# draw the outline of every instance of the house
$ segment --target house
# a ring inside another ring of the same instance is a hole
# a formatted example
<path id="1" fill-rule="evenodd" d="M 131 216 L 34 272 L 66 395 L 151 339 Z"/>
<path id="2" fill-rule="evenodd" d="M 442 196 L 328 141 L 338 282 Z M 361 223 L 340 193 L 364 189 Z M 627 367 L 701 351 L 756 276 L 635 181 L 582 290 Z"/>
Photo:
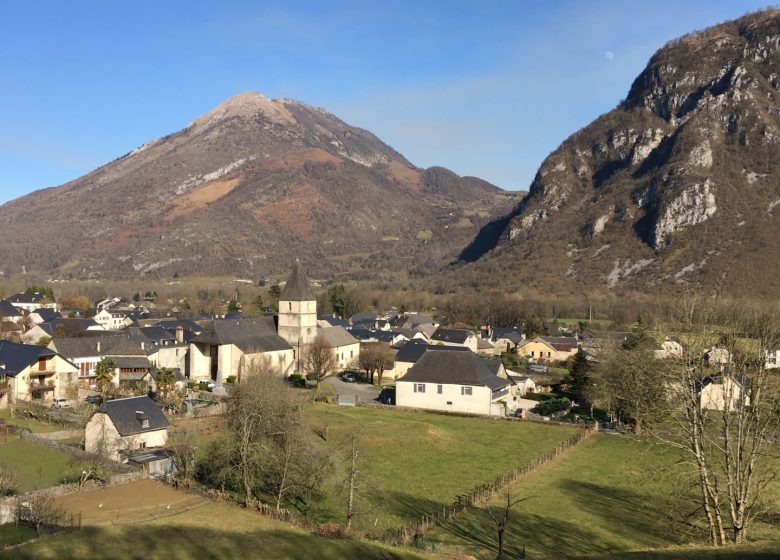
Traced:
<path id="1" fill-rule="evenodd" d="M 276 326 L 273 315 L 253 318 L 231 319 L 216 319 L 202 332 L 191 339 L 189 351 L 189 377 L 195 380 L 210 380 L 219 385 L 223 384 L 229 376 L 235 376 L 239 381 L 242 373 L 253 363 L 265 359 L 273 366 L 281 370 L 285 376 L 295 372 L 295 355 L 294 350 L 289 343 L 277 334 Z"/>
<path id="2" fill-rule="evenodd" d="M 490 415 L 506 415 L 506 402 L 510 392 L 510 381 L 495 374 L 482 358 L 471 352 L 466 352 L 447 349 L 439 351 L 427 352 L 396 383 L 396 405 L 434 410 Z"/>
<path id="3" fill-rule="evenodd" d="M 700 393 L 701 400 L 700 405 L 703 410 L 716 410 L 723 411 L 727 409 L 730 412 L 734 411 L 750 404 L 750 383 L 749 379 L 745 378 L 738 379 L 726 374 L 727 375 L 717 375 L 705 378 L 702 382 Z"/>
<path id="4" fill-rule="evenodd" d="M 537 390 L 536 384 L 532 376 L 511 370 L 507 370 L 507 374 L 510 380 L 514 383 L 517 388 L 517 395 L 522 396 L 531 393 L 535 393 Z"/>
<path id="5" fill-rule="evenodd" d="M 3 378 L 0 382 L 5 388 L 5 396 L 0 397 L 0 407 L 19 401 L 35 401 L 49 404 L 55 398 L 64 398 L 66 387 L 76 382 L 78 373 L 77 367 L 56 351 L 40 346 L 14 343 L 0 340 L 0 371 Z"/>
<path id="6" fill-rule="evenodd" d="M 349 327 L 349 322 L 341 318 L 334 313 L 333 314 L 319 315 L 317 322 L 318 326 L 322 328 L 337 326 L 346 328 Z"/>
<path id="7" fill-rule="evenodd" d="M 482 355 L 491 356 L 496 355 L 497 348 L 488 340 L 483 338 L 478 338 L 477 343 L 477 353 Z M 497 353 L 500 354 L 500 351 Z"/>
<path id="8" fill-rule="evenodd" d="M 430 345 L 424 341 L 418 340 L 412 340 L 400 348 L 396 353 L 393 372 L 389 372 L 388 378 L 397 379 L 404 376 L 408 371 L 426 352 L 440 350 L 448 350 L 469 352 L 469 348 L 454 346 L 438 346 Z"/>
<path id="9" fill-rule="evenodd" d="M 498 354 L 508 351 L 511 352 L 525 339 L 522 329 L 516 328 L 492 328 L 489 334 L 489 338 L 490 340 L 496 348 Z"/>
<path id="10" fill-rule="evenodd" d="M 765 369 L 773 369 L 780 368 L 780 348 L 773 350 L 767 350 L 765 353 Z"/>
<path id="11" fill-rule="evenodd" d="M 12 295 L 6 300 L 16 307 L 26 312 L 33 312 L 40 308 L 45 307 L 57 310 L 57 304 L 54 302 L 48 301 L 44 295 L 38 292 L 30 293 L 23 292 Z"/>
<path id="12" fill-rule="evenodd" d="M 470 330 L 446 328 L 438 327 L 431 337 L 431 344 L 440 344 L 446 346 L 463 346 L 469 348 L 471 351 L 476 353 L 478 349 L 478 338 L 477 334 Z"/>
<path id="13" fill-rule="evenodd" d="M 714 346 L 705 351 L 704 357 L 706 362 L 710 365 L 724 366 L 730 362 L 731 356 L 730 352 L 725 348 Z"/>
<path id="14" fill-rule="evenodd" d="M 0 300 L 0 321 L 5 322 L 12 322 L 20 325 L 24 322 L 25 316 L 23 312 L 12 304 L 7 300 Z"/>
<path id="15" fill-rule="evenodd" d="M 125 455 L 141 450 L 146 450 L 164 447 L 167 441 L 169 422 L 160 409 L 148 396 L 140 396 L 112 400 L 108 401 L 90 417 L 85 428 L 85 450 L 89 453 L 99 454 L 116 461 L 121 461 Z"/>
<path id="16" fill-rule="evenodd" d="M 544 336 L 543 339 L 555 349 L 554 360 L 556 361 L 563 362 L 574 355 L 579 350 L 579 340 L 575 337 L 561 336 L 557 337 L 549 336 Z"/>
<path id="17" fill-rule="evenodd" d="M 114 310 L 108 307 L 105 307 L 94 316 L 94 320 L 106 330 L 121 330 L 133 324 L 133 319 L 130 318 L 129 313 L 124 311 Z"/>
<path id="18" fill-rule="evenodd" d="M 667 337 L 654 352 L 655 357 L 659 359 L 666 359 L 681 358 L 683 355 L 683 348 L 679 340 Z"/>
<path id="19" fill-rule="evenodd" d="M 57 310 L 50 308 L 43 307 L 29 313 L 29 317 L 32 323 L 36 325 L 38 324 L 50 322 L 55 319 L 61 317 L 60 313 Z"/>
<path id="20" fill-rule="evenodd" d="M 78 367 L 78 378 L 82 385 L 92 386 L 95 382 L 95 369 L 98 363 L 104 358 L 111 358 L 114 362 L 116 367 L 113 383 L 118 386 L 122 382 L 147 381 L 150 365 L 147 355 L 148 350 L 146 344 L 127 335 L 119 334 L 107 334 L 103 336 L 91 336 L 60 338 L 53 338 L 47 347 L 58 352 Z M 140 375 L 141 370 L 145 370 L 146 375 Z"/>
<path id="21" fill-rule="evenodd" d="M 524 357 L 529 361 L 539 363 L 549 363 L 557 360 L 557 354 L 558 350 L 550 343 L 542 337 L 537 337 L 533 339 L 527 339 L 517 345 L 516 350 L 517 355 Z"/>
<path id="22" fill-rule="evenodd" d="M 322 339 L 326 347 L 332 349 L 337 361 L 337 371 L 343 371 L 348 369 L 353 362 L 356 361 L 360 353 L 360 341 L 356 339 L 344 328 L 340 326 L 335 326 L 318 329 L 318 334 Z"/>

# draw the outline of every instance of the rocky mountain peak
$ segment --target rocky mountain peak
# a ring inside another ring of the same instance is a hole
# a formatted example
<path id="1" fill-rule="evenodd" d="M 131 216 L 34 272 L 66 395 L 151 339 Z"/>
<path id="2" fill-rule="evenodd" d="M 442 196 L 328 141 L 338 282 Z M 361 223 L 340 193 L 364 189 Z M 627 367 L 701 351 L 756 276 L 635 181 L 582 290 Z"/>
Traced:
<path id="1" fill-rule="evenodd" d="M 575 281 L 612 288 L 641 284 L 661 285 L 692 283 L 753 286 L 754 280 L 732 264 L 744 262 L 744 270 L 751 268 L 749 255 L 761 247 L 771 247 L 780 258 L 780 245 L 767 227 L 780 194 L 780 10 L 766 10 L 681 37 L 659 49 L 633 83 L 625 102 L 566 139 L 541 165 L 527 196 L 509 215 L 485 227 L 460 257 L 467 261 L 490 259 L 492 254 L 522 254 L 526 265 L 537 261 L 537 255 L 555 253 L 561 258 L 544 264 L 560 286 Z"/>
<path id="2" fill-rule="evenodd" d="M 233 118 L 252 119 L 260 115 L 274 122 L 294 124 L 296 121 L 283 102 L 267 98 L 263 94 L 255 92 L 247 92 L 235 95 L 200 117 L 194 120 L 189 126 L 206 128 L 217 122 Z"/>

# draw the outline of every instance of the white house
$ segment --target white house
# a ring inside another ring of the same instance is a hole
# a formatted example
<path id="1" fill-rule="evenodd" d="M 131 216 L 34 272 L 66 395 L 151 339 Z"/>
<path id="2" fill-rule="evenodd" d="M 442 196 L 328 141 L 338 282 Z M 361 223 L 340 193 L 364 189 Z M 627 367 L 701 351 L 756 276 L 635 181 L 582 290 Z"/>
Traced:
<path id="1" fill-rule="evenodd" d="M 170 424 L 158 406 L 147 396 L 108 400 L 89 420 L 85 428 L 85 450 L 90 453 L 99 454 L 120 462 L 124 456 L 138 450 L 160 448 L 166 444 Z"/>
<path id="2" fill-rule="evenodd" d="M 44 307 L 56 310 L 58 309 L 58 305 L 54 302 L 47 300 L 45 296 L 40 293 L 30 293 L 22 292 L 9 297 L 7 301 L 16 307 L 26 312 L 32 312 L 40 308 Z"/>
<path id="3" fill-rule="evenodd" d="M 476 353 L 478 350 L 479 338 L 475 332 L 462 329 L 453 329 L 438 327 L 431 337 L 431 344 L 447 346 L 462 346 L 467 348 Z"/>
<path id="4" fill-rule="evenodd" d="M 701 409 L 708 410 L 733 411 L 750 404 L 750 382 L 745 378 L 738 380 L 728 375 L 717 375 L 704 379 L 701 388 Z"/>
<path id="5" fill-rule="evenodd" d="M 681 358 L 683 355 L 683 348 L 679 341 L 667 337 L 654 352 L 655 357 L 659 359 L 664 359 Z"/>
<path id="6" fill-rule="evenodd" d="M 773 369 L 780 368 L 780 348 L 773 350 L 767 350 L 765 353 L 765 369 Z"/>
<path id="7" fill-rule="evenodd" d="M 94 320 L 106 330 L 120 330 L 132 324 L 133 322 L 125 312 L 113 310 L 109 308 L 104 308 L 94 316 Z"/>
<path id="8" fill-rule="evenodd" d="M 510 397 L 510 381 L 494 374 L 482 358 L 471 352 L 448 350 L 426 352 L 396 383 L 396 405 L 435 410 L 488 415 L 506 415 L 507 401 Z"/>
<path id="9" fill-rule="evenodd" d="M 345 370 L 360 356 L 360 341 L 354 338 L 344 327 L 337 326 L 320 328 L 317 336 L 321 336 L 326 347 L 331 348 L 337 361 L 337 368 L 340 372 Z"/>

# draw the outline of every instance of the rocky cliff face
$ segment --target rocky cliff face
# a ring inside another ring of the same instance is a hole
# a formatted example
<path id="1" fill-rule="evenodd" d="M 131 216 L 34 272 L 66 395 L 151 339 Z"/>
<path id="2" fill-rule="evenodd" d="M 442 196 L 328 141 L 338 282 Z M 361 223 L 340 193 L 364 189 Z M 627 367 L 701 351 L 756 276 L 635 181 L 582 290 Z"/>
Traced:
<path id="1" fill-rule="evenodd" d="M 352 127 L 325 111 L 288 99 L 273 100 L 251 92 L 230 99 L 176 133 L 149 142 L 85 176 L 59 187 L 39 191 L 0 206 L 0 271 L 7 275 L 18 273 L 22 266 L 58 278 L 119 278 L 188 276 L 258 276 L 287 270 L 297 255 L 313 274 L 368 270 L 379 264 L 407 270 L 447 262 L 493 216 L 508 211 L 516 201 L 498 187 L 440 169 L 420 170 L 368 131 Z"/>
<path id="2" fill-rule="evenodd" d="M 771 294 L 780 280 L 756 277 L 756 269 L 777 271 L 780 252 L 773 209 L 780 197 L 780 11 L 773 10 L 752 15 L 677 39 L 659 50 L 634 82 L 624 103 L 570 137 L 542 163 L 527 196 L 509 215 L 485 227 L 460 257 L 486 266 L 494 258 L 517 263 L 520 281 L 541 275 L 556 290 L 606 287 L 639 289 L 682 284 L 708 288 L 749 289 Z"/>

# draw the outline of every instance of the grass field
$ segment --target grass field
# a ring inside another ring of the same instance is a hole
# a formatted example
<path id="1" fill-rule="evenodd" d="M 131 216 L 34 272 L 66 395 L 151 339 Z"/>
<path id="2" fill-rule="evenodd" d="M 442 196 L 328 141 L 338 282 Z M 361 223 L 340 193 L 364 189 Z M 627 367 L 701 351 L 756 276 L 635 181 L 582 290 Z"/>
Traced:
<path id="1" fill-rule="evenodd" d="M 64 453 L 54 450 L 33 445 L 18 439 L 13 439 L 0 444 L 0 461 L 16 468 L 20 471 L 22 479 L 19 491 L 21 493 L 40 488 L 45 488 L 59 484 L 66 472 L 70 457 Z"/>
<path id="2" fill-rule="evenodd" d="M 34 433 L 52 432 L 66 429 L 66 427 L 59 423 L 33 419 L 12 417 L 10 409 L 6 408 L 7 409 L 0 409 L 0 419 L 5 423 L 28 429 Z"/>
<path id="3" fill-rule="evenodd" d="M 20 543 L 37 537 L 37 532 L 34 527 L 22 524 L 9 523 L 0 525 L 0 549 L 5 545 L 10 545 Z"/>
<path id="4" fill-rule="evenodd" d="M 681 465 L 675 466 L 676 452 L 664 447 L 638 442 L 623 436 L 601 434 L 585 442 L 553 463 L 540 469 L 511 488 L 513 496 L 529 498 L 515 506 L 506 540 L 514 551 L 524 546 L 531 559 L 577 558 L 592 555 L 604 558 L 677 558 L 671 551 L 668 556 L 623 555 L 626 551 L 703 543 L 704 527 L 693 513 L 696 507 L 689 474 Z M 440 549 L 461 551 L 485 559 L 495 557 L 495 526 L 484 509 L 478 508 L 446 526 L 432 531 L 427 535 Z M 751 535 L 755 540 L 780 539 L 780 530 L 758 522 Z M 775 486 L 770 497 L 778 511 L 780 500 Z M 680 558 L 699 558 L 694 552 Z M 762 548 L 773 548 L 763 543 Z M 774 549 L 780 550 L 780 541 Z"/>
<path id="5" fill-rule="evenodd" d="M 357 407 L 340 407 L 315 403 L 308 410 L 309 421 L 314 428 L 328 426 L 327 444 L 335 453 L 345 434 L 354 428 L 361 434 L 367 463 L 363 468 L 368 473 L 363 481 L 369 500 L 381 505 L 370 514 L 360 517 L 355 521 L 357 528 L 363 530 L 381 530 L 402 525 L 432 510 L 453 502 L 456 497 L 538 457 L 575 433 L 579 428 L 528 422 L 518 422 Z M 324 496 L 315 502 L 312 513 L 317 519 L 344 522 L 344 501 L 337 483 L 332 483 L 325 488 Z"/>
<path id="6" fill-rule="evenodd" d="M 155 481 L 145 479 L 128 483 L 95 490 L 70 494 L 57 498 L 57 503 L 67 511 L 75 515 L 81 514 L 82 525 L 93 525 L 135 523 L 152 519 L 172 512 L 181 511 L 205 502 L 205 499 L 195 494 L 187 494 Z"/>
<path id="7" fill-rule="evenodd" d="M 160 558 L 168 560 L 209 560 L 261 558 L 265 560 L 331 560 L 350 559 L 373 560 L 421 560 L 434 557 L 372 543 L 346 539 L 331 539 L 318 537 L 287 524 L 275 521 L 229 504 L 209 502 L 205 505 L 182 513 L 139 524 L 96 527 L 88 527 L 78 531 L 63 532 L 13 550 L 0 553 L 2 559 L 24 560 L 28 559 L 85 560 L 115 558 L 146 560 Z"/>

